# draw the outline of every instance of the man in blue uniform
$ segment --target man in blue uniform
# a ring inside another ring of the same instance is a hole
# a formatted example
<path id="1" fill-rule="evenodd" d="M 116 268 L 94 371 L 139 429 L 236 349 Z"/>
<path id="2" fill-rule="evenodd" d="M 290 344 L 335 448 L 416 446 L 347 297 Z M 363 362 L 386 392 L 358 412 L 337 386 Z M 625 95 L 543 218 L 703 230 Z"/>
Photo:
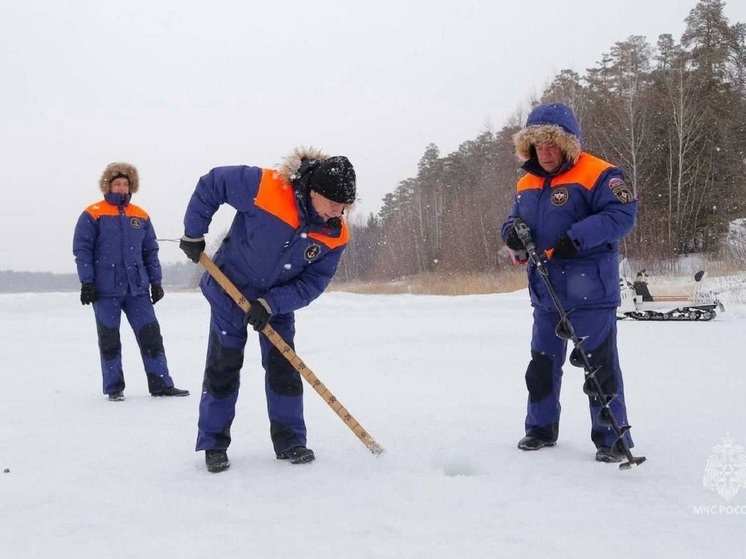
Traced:
<path id="1" fill-rule="evenodd" d="M 213 260 L 252 305 L 246 314 L 207 272 L 202 277 L 201 288 L 211 307 L 210 330 L 199 415 L 196 451 L 204 450 L 207 470 L 220 473 L 229 467 L 227 449 L 231 441 L 230 427 L 234 419 L 248 326 L 259 332 L 268 324 L 292 347 L 295 333 L 294 311 L 306 306 L 324 291 L 332 279 L 349 238 L 349 232 L 343 216 L 346 207 L 354 202 L 356 195 L 355 171 L 347 158 L 342 156 L 330 157 L 317 150 L 296 149 L 278 169 L 243 166 L 218 167 L 201 177 L 188 205 L 184 220 L 185 232 L 180 246 L 191 260 L 198 263 L 212 217 L 221 205 L 227 204 L 237 210 L 230 229 Z M 300 375 L 264 335 L 259 334 L 271 436 L 276 457 L 298 465 L 315 459 L 313 451 L 308 448 L 303 410 L 303 387 Z"/>
<path id="2" fill-rule="evenodd" d="M 632 230 L 636 219 L 637 203 L 625 183 L 622 171 L 611 164 L 583 151 L 580 128 L 570 108 L 560 102 L 537 106 L 529 115 L 526 126 L 513 137 L 517 156 L 524 162 L 522 168 L 527 172 L 518 182 L 514 204 L 508 218 L 502 227 L 502 236 L 509 249 L 517 253 L 524 248 L 513 226 L 516 219 L 521 218 L 532 231 L 538 254 L 545 253 L 549 278 L 578 336 L 587 338 L 582 344 L 593 368 L 600 367 L 597 376 L 605 395 L 616 395 L 610 408 L 621 425 L 627 425 L 627 418 L 622 373 L 619 364 L 617 348 L 616 309 L 620 302 L 618 275 L 618 241 Z M 559 432 L 560 406 L 559 395 L 568 344 L 554 333 L 560 316 L 536 267 L 529 261 L 527 268 L 530 296 L 533 309 L 533 330 L 531 344 L 531 358 L 526 373 L 526 382 L 529 393 L 525 426 L 526 435 L 517 446 L 526 451 L 555 446 Z M 589 395 L 592 425 L 591 438 L 596 447 L 596 461 L 617 462 L 623 458 L 615 446 L 616 434 L 612 428 L 599 420 L 600 403 L 596 397 Z M 631 438 L 625 434 L 629 448 L 633 446 Z"/>
<path id="3" fill-rule="evenodd" d="M 111 401 L 123 401 L 125 384 L 122 366 L 120 333 L 121 313 L 124 312 L 135 334 L 141 353 L 150 393 L 154 396 L 187 396 L 190 392 L 176 388 L 169 374 L 160 328 L 153 307 L 163 296 L 162 275 L 155 232 L 149 216 L 142 208 L 130 203 L 132 195 L 138 191 L 139 181 L 137 169 L 128 163 L 117 162 L 106 166 L 98 184 L 104 195 L 104 199 L 87 207 L 78 220 L 74 233 L 73 248 L 79 278 L 81 282 L 81 304 L 92 304 L 95 314 L 103 378 L 103 391 Z"/>

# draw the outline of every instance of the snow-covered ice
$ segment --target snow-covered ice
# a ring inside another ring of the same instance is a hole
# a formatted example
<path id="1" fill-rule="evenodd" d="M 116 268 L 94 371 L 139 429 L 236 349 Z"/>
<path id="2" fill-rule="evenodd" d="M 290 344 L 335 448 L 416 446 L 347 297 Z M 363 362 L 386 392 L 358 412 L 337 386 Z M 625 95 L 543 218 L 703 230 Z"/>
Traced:
<path id="1" fill-rule="evenodd" d="M 371 559 L 623 556 L 727 557 L 742 553 L 746 542 L 746 484 L 746 381 L 741 350 L 746 334 L 746 305 L 729 303 L 725 312 L 709 323 L 619 323 L 619 342 L 635 450 L 649 461 L 630 471 L 595 462 L 586 397 L 582 393 L 582 370 L 566 366 L 560 439 L 556 447 L 526 454 L 515 447 L 522 434 L 526 396 L 523 376 L 528 359 L 531 316 L 526 290 L 508 294 L 453 297 L 328 293 L 297 315 L 296 352 L 386 452 L 375 458 L 308 384 L 305 398 L 310 447 L 318 454 L 315 463 L 298 467 L 276 460 L 271 447 L 256 340 L 250 340 L 229 453 L 233 465 L 225 474 L 208 474 L 201 453 L 194 453 L 197 411 L 208 328 L 208 306 L 199 293 L 169 293 L 157 306 L 171 371 L 178 386 L 192 391 L 189 398 L 159 399 L 149 397 L 136 346 L 126 321 L 122 328 L 127 389 L 124 403 L 109 402 L 102 394 L 92 310 L 79 304 L 77 293 L 0 295 L 0 551 L 8 559 L 67 557 L 125 558 L 286 557 Z M 736 485 L 735 495 L 705 487 L 708 459 L 724 480 Z"/>

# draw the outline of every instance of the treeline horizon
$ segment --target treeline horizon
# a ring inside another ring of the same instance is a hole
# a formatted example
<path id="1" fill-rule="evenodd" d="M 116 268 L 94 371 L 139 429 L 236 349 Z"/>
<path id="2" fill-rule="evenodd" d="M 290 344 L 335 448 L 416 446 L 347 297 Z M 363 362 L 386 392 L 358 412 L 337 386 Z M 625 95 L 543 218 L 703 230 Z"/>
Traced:
<path id="1" fill-rule="evenodd" d="M 81 284 L 76 272 L 68 273 L 36 272 L 7 270 L 0 270 L 0 293 L 31 293 L 80 291 Z M 204 270 L 200 267 L 185 259 L 185 262 L 162 264 L 163 280 L 163 286 L 167 288 L 189 288 L 194 287 L 198 284 L 201 274 Z"/>
<path id="2" fill-rule="evenodd" d="M 527 100 L 525 108 L 518 108 L 500 130 L 484 130 L 476 138 L 463 142 L 455 152 L 443 156 L 435 143 L 426 146 L 415 177 L 404 179 L 385 197 L 378 213 L 350 219 L 351 239 L 341 261 L 335 282 L 385 282 L 423 274 L 498 274 L 511 266 L 500 237 L 500 228 L 512 204 L 516 183 L 523 173 L 514 154 L 513 136 L 523 125 L 530 109 L 543 102 L 564 102 L 574 110 L 582 131 L 584 149 L 620 167 L 640 205 L 635 230 L 621 243 L 621 256 L 645 262 L 668 260 L 698 252 L 710 258 L 745 258 L 727 253 L 728 224 L 746 213 L 746 23 L 730 23 L 724 12 L 726 3 L 720 0 L 700 0 L 684 20 L 684 30 L 678 43 L 671 34 L 661 34 L 653 45 L 645 37 L 633 35 L 613 44 L 596 65 L 581 74 L 567 68 L 556 75 L 537 98 Z M 0 272 L 0 292 L 80 288 L 78 283 L 54 273 Z M 196 285 L 201 271 L 186 264 L 168 271 L 175 285 Z"/>
<path id="3" fill-rule="evenodd" d="M 671 34 L 661 34 L 653 46 L 645 37 L 634 35 L 615 43 L 599 62 L 582 75 L 570 69 L 560 71 L 537 99 L 531 99 L 526 110 L 518 109 L 500 131 L 487 130 L 460 145 L 458 150 L 442 157 L 436 144 L 428 145 L 419 163 L 417 175 L 401 181 L 393 192 L 386 195 L 379 213 L 351 221 L 351 240 L 341 262 L 336 281 L 385 281 L 426 273 L 494 273 L 511 264 L 505 255 L 499 231 L 513 201 L 516 182 L 523 173 L 514 154 L 513 136 L 524 124 L 529 110 L 542 102 L 564 102 L 572 108 L 582 129 L 584 150 L 605 159 L 623 169 L 627 183 L 640 203 L 636 228 L 622 243 L 622 256 L 640 259 L 668 259 L 699 252 L 711 257 L 725 257 L 728 223 L 745 215 L 746 187 L 746 24 L 729 24 L 722 0 L 700 0 L 690 11 L 679 43 Z"/>

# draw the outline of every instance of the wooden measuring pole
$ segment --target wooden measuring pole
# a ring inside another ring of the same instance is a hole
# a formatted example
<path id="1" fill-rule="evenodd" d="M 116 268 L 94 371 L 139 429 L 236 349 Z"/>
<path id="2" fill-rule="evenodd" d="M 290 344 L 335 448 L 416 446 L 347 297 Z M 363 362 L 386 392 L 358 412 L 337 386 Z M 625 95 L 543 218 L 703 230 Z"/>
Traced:
<path id="1" fill-rule="evenodd" d="M 368 433 L 322 382 L 318 378 L 312 370 L 301 360 L 295 352 L 269 324 L 264 327 L 262 332 L 300 374 L 327 403 L 368 449 L 375 455 L 383 454 L 384 450 Z M 247 312 L 251 306 L 249 302 L 229 279 L 203 251 L 199 260 L 208 272 L 220 285 L 243 311 Z"/>

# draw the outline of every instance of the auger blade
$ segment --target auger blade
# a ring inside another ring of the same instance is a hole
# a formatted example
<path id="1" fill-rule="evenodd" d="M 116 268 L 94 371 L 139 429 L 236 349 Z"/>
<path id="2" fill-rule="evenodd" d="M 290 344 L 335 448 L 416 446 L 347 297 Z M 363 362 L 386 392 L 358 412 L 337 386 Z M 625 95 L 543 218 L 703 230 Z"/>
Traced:
<path id="1" fill-rule="evenodd" d="M 639 457 L 632 457 L 629 461 L 621 463 L 618 468 L 625 471 L 630 470 L 634 464 L 634 466 L 638 466 L 646 461 L 646 457 L 643 456 Z"/>

